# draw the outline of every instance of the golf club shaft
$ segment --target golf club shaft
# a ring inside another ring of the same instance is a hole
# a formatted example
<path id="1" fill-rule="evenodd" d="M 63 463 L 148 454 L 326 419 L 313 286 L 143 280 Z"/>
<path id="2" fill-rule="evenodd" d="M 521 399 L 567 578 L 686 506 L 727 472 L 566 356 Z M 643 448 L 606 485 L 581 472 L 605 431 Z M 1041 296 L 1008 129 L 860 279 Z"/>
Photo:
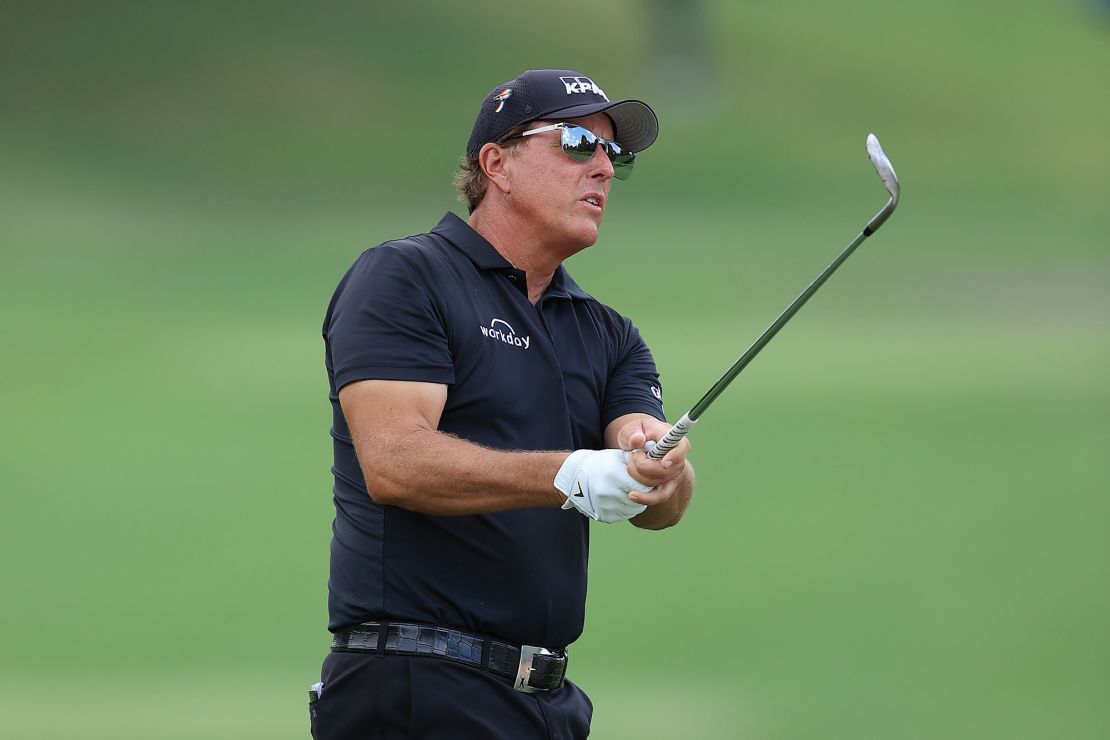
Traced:
<path id="1" fill-rule="evenodd" d="M 648 456 L 656 460 L 661 459 L 683 439 L 709 406 L 777 333 L 866 238 L 871 235 L 893 210 L 888 204 L 868 225 L 808 286 L 709 390 L 672 428 L 666 435 L 647 451 Z"/>
<path id="2" fill-rule="evenodd" d="M 870 220 L 862 231 L 809 285 L 690 410 L 657 442 L 648 441 L 645 445 L 645 451 L 650 459 L 659 460 L 680 443 L 711 404 L 763 348 L 864 240 L 875 232 L 893 212 L 897 205 L 900 195 L 900 187 L 896 174 L 877 137 L 872 133 L 867 136 L 866 145 L 869 158 L 890 196 L 885 206 Z"/>

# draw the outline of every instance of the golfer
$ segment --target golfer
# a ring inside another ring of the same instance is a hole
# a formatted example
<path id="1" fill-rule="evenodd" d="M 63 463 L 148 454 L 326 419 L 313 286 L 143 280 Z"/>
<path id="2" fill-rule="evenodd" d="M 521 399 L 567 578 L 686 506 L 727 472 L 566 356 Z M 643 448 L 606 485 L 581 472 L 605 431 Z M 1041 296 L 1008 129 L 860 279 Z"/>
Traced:
<path id="1" fill-rule="evenodd" d="M 312 734 L 319 740 L 375 738 L 585 738 L 589 730 L 593 704 L 567 676 L 567 648 L 583 630 L 590 520 L 661 530 L 681 520 L 695 485 L 685 440 L 658 462 L 643 453 L 644 445 L 667 433 L 656 366 L 633 323 L 584 291 L 565 270 L 563 261 L 596 242 L 615 180 L 627 180 L 637 157 L 658 135 L 657 117 L 647 104 L 634 100 L 611 100 L 595 80 L 574 70 L 530 70 L 492 90 L 483 100 L 455 181 L 470 213 L 466 221 L 448 212 L 430 232 L 384 243 L 363 253 L 341 279 L 322 325 L 333 415 L 335 509 L 329 587 L 331 649 L 309 697 Z M 641 646 L 614 646 L 613 661 Z"/>

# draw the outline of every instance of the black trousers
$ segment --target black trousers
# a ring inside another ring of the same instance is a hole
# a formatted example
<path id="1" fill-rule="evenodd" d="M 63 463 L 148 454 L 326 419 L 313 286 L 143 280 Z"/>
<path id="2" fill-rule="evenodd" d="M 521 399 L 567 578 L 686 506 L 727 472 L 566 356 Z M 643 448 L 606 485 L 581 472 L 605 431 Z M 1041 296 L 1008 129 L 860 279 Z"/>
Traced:
<path id="1" fill-rule="evenodd" d="M 437 740 L 532 740 L 577 740 L 588 737 L 593 705 L 583 691 L 566 679 L 558 690 L 533 694 L 515 691 L 508 680 L 472 667 L 433 657 L 338 652 L 327 655 L 322 668 L 323 695 L 309 704 L 312 737 L 316 740 L 392 740 L 406 738 Z"/>

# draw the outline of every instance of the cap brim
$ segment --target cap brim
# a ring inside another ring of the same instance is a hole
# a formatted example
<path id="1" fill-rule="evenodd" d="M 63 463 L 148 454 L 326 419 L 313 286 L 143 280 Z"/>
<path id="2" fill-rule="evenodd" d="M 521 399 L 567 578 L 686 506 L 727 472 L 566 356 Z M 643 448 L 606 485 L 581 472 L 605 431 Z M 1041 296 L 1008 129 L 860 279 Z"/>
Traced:
<path id="1" fill-rule="evenodd" d="M 619 143 L 633 152 L 639 152 L 648 148 L 658 137 L 658 120 L 652 109 L 640 100 L 620 100 L 610 102 L 594 103 L 568 107 L 546 112 L 536 119 L 572 119 L 585 117 L 601 112 L 607 113 L 613 121 L 615 129 L 615 138 Z"/>

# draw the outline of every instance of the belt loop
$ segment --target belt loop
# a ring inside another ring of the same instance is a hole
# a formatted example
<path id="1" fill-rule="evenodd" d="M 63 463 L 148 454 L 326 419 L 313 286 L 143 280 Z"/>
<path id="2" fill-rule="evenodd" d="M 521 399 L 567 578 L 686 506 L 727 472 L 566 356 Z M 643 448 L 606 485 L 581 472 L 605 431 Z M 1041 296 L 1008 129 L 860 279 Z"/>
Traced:
<path id="1" fill-rule="evenodd" d="M 490 670 L 490 657 L 492 644 L 492 640 L 488 638 L 482 638 L 481 663 L 482 670 Z"/>
<path id="2" fill-rule="evenodd" d="M 387 635 L 390 625 L 389 621 L 381 621 L 379 624 L 378 640 L 376 650 L 377 654 L 384 655 L 387 642 Z"/>

